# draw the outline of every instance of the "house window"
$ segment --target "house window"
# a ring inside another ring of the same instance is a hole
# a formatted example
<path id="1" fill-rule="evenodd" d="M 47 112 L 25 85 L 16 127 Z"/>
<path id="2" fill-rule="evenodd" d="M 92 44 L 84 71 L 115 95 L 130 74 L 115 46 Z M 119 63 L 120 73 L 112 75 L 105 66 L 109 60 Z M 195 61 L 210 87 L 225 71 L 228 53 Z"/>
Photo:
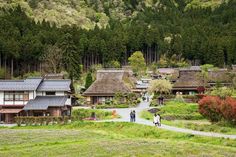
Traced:
<path id="1" fill-rule="evenodd" d="M 24 92 L 23 99 L 23 101 L 28 101 L 29 99 L 29 93 L 28 92 Z"/>
<path id="2" fill-rule="evenodd" d="M 29 99 L 29 92 L 4 92 L 4 100 L 7 101 L 28 101 Z"/>
<path id="3" fill-rule="evenodd" d="M 56 92 L 53 92 L 49 91 L 51 92 L 46 92 L 47 97 L 48 96 L 51 96 L 56 95 Z"/>
<path id="4" fill-rule="evenodd" d="M 23 101 L 24 93 L 25 92 L 15 92 L 15 101 Z"/>
<path id="5" fill-rule="evenodd" d="M 7 101 L 13 101 L 14 99 L 14 92 L 4 92 L 4 100 Z"/>

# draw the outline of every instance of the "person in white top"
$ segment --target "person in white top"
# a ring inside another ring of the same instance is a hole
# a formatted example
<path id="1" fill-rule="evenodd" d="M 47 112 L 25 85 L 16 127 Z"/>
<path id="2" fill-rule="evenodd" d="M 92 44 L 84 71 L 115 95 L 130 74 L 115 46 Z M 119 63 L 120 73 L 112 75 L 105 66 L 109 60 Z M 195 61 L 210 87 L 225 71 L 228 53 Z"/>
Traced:
<path id="1" fill-rule="evenodd" d="M 161 119 L 160 115 L 155 113 L 153 118 L 153 122 L 155 125 L 156 126 L 161 126 Z"/>

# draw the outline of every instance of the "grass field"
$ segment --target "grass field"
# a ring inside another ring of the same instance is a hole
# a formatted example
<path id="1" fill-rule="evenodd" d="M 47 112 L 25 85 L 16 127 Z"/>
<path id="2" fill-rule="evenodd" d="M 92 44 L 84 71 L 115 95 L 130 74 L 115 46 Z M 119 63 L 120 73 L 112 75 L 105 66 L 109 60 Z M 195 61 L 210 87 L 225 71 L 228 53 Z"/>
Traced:
<path id="1" fill-rule="evenodd" d="M 96 119 L 101 120 L 116 118 L 118 118 L 121 116 L 117 115 L 115 117 L 113 116 L 111 111 L 106 111 L 95 109 L 82 109 L 76 108 L 78 109 L 73 109 L 72 112 L 72 116 L 78 119 L 82 119 L 80 120 L 91 117 L 92 113 L 95 113 Z"/>
<path id="2" fill-rule="evenodd" d="M 0 129 L 0 140 L 1 138 L 0 153 L 0 157 L 25 156 L 60 156 L 64 157 L 71 156 L 77 156 L 88 157 L 99 156 L 103 157 L 110 156 L 138 156 L 142 157 L 151 156 L 166 156 L 164 157 L 173 156 L 212 156 L 216 157 L 225 156 L 234 157 L 236 153 L 236 140 L 233 140 L 218 138 L 200 137 L 186 134 L 170 132 L 153 127 L 128 123 L 103 123 L 81 122 L 77 122 L 72 124 L 61 126 L 40 126 L 18 127 L 11 129 Z"/>
<path id="3" fill-rule="evenodd" d="M 189 119 L 187 120 L 191 119 L 192 120 L 203 119 L 203 118 L 198 111 L 198 105 L 195 103 L 186 103 L 174 101 L 169 101 L 171 102 L 167 102 L 166 105 L 160 108 L 160 114 L 161 114 L 163 118 L 170 119 Z"/>
<path id="4" fill-rule="evenodd" d="M 225 122 L 221 122 L 212 124 L 198 113 L 198 108 L 197 104 L 191 103 L 183 103 L 177 102 L 171 101 L 173 102 L 169 102 L 164 106 L 160 108 L 160 112 L 161 116 L 164 120 L 162 120 L 162 123 L 165 124 L 182 128 L 186 128 L 194 130 L 210 132 L 215 132 L 227 134 L 236 134 L 236 126 L 234 126 L 230 125 Z M 147 111 L 143 111 L 140 116 L 145 119 L 150 120 L 154 119 L 153 118 L 153 114 L 152 114 Z"/>

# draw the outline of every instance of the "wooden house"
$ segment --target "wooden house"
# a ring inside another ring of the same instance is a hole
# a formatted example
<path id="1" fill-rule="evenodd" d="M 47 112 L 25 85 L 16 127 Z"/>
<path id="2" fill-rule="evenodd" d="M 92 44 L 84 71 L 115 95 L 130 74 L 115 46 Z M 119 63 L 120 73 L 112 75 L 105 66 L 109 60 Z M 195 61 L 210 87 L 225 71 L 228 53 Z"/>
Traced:
<path id="1" fill-rule="evenodd" d="M 93 83 L 83 94 L 86 98 L 87 103 L 90 104 L 101 104 L 106 102 L 104 101 L 108 101 L 113 100 L 114 97 L 116 93 L 120 93 L 125 94 L 131 93 L 131 87 L 132 81 L 130 78 L 130 73 L 124 70 L 98 70 L 97 73 L 95 82 L 93 82 Z"/>
<path id="2" fill-rule="evenodd" d="M 70 115 L 71 108 L 70 85 L 71 81 L 62 79 L 52 80 L 44 79 L 40 77 L 38 78 L 30 78 L 23 80 L 1 80 L 0 83 L 0 122 L 10 123 L 14 123 L 14 117 L 17 116 L 55 116 Z"/>

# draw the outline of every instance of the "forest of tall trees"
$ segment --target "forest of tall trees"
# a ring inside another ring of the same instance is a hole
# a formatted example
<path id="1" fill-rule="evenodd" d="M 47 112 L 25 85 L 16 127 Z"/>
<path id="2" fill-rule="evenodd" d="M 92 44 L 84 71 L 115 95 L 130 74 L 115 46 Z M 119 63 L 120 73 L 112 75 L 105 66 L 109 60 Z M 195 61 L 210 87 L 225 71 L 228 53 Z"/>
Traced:
<path id="1" fill-rule="evenodd" d="M 218 7 L 214 9 L 210 8 L 198 8 L 185 10 L 185 5 L 184 0 L 178 0 L 178 7 L 170 0 L 161 0 L 165 5 L 159 7 L 159 9 L 145 8 L 133 18 L 122 20 L 110 19 L 108 27 L 102 28 L 97 26 L 93 29 L 83 29 L 74 25 L 66 25 L 59 27 L 55 24 L 49 23 L 44 21 L 36 23 L 34 19 L 28 17 L 24 11 L 20 6 L 9 9 L 2 8 L 0 11 L 0 68 L 6 72 L 5 77 L 18 76 L 28 72 L 36 71 L 57 72 L 64 70 L 68 72 L 71 77 L 78 78 L 81 68 L 87 69 L 94 64 L 102 64 L 105 68 L 111 62 L 118 61 L 122 65 L 128 64 L 128 59 L 134 51 L 139 51 L 143 52 L 147 65 L 159 60 L 161 55 L 172 56 L 174 55 L 181 56 L 188 60 L 193 64 L 203 64 L 207 63 L 222 67 L 236 63 L 236 1 L 232 0 L 227 3 L 223 3 Z M 135 8 L 135 3 L 132 3 Z"/>

